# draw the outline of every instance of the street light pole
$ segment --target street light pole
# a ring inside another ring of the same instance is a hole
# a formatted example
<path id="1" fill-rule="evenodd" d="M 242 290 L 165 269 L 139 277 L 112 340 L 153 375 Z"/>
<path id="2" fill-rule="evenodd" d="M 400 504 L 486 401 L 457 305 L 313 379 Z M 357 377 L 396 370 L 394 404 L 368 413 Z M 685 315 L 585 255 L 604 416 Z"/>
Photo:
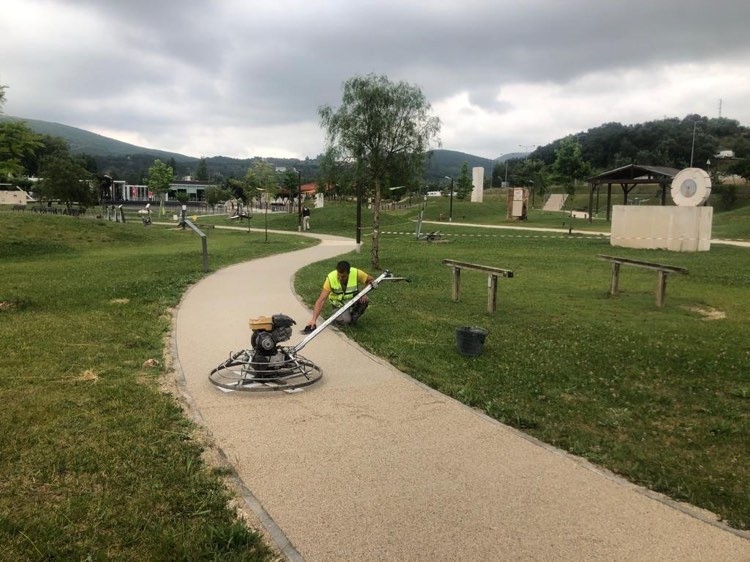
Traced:
<path id="1" fill-rule="evenodd" d="M 690 162 L 690 166 L 692 169 L 693 164 L 694 150 L 695 142 L 696 128 L 697 122 L 694 121 L 693 125 L 692 140 L 691 149 Z"/>
<path id="2" fill-rule="evenodd" d="M 301 170 L 298 170 L 298 227 L 298 231 L 301 232 L 302 230 L 302 204 L 301 181 Z"/>
<path id="3" fill-rule="evenodd" d="M 449 206 L 449 222 L 452 222 L 453 190 L 454 185 L 454 181 L 452 177 L 446 176 L 445 175 L 445 179 L 450 179 L 451 183 L 450 185 Z"/>

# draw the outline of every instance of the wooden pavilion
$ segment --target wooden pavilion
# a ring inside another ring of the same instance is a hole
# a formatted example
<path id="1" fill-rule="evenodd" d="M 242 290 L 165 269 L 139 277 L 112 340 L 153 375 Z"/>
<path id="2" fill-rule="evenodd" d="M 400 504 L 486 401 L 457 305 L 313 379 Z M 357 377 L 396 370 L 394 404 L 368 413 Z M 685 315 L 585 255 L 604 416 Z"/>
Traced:
<path id="1" fill-rule="evenodd" d="M 589 222 L 593 221 L 594 195 L 596 191 L 596 208 L 599 209 L 599 201 L 600 189 L 602 185 L 607 184 L 607 197 L 606 220 L 611 221 L 612 195 L 612 186 L 617 183 L 621 186 L 623 194 L 623 204 L 627 205 L 628 195 L 632 189 L 639 185 L 646 184 L 655 184 L 660 186 L 661 191 L 660 195 L 661 205 L 666 205 L 666 193 L 673 179 L 679 170 L 674 168 L 658 166 L 647 166 L 632 164 L 608 171 L 588 179 L 589 187 Z"/>

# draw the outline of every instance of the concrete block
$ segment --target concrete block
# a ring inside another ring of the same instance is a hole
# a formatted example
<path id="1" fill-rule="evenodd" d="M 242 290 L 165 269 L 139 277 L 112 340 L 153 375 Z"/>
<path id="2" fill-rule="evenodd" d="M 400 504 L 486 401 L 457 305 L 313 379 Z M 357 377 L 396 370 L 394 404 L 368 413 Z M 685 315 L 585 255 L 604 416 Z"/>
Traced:
<path id="1" fill-rule="evenodd" d="M 699 251 L 708 251 L 710 247 L 713 207 L 633 206 L 613 205 L 611 236 L 610 240 L 611 246 L 651 249 L 663 249 L 682 252 Z"/>

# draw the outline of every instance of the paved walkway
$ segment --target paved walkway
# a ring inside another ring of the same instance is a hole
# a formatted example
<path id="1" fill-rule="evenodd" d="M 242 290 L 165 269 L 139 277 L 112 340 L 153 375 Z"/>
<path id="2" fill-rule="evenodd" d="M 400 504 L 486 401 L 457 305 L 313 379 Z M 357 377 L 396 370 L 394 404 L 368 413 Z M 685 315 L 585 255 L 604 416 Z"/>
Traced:
<path id="1" fill-rule="evenodd" d="M 310 314 L 292 290 L 294 271 L 308 263 L 335 257 L 354 248 L 353 241 L 321 235 L 322 243 L 316 247 L 232 266 L 210 275 L 188 291 L 175 315 L 173 346 L 189 404 L 236 470 L 247 491 L 246 498 L 288 559 L 314 561 L 353 560 L 727 560 L 750 560 L 750 534 L 737 533 L 712 523 L 713 515 L 673 503 L 604 472 L 579 459 L 538 442 L 416 382 L 366 352 L 334 330 L 325 330 L 302 353 L 323 368 L 323 380 L 299 393 L 224 393 L 209 382 L 208 373 L 232 351 L 249 346 L 248 317 L 285 312 L 303 326 Z"/>

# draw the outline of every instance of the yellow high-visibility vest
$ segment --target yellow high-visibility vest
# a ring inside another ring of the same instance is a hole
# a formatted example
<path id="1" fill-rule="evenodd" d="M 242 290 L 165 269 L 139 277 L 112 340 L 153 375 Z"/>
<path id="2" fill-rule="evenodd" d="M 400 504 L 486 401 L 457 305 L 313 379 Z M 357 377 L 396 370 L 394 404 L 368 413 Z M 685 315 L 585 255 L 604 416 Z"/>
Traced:
<path id="1" fill-rule="evenodd" d="M 358 292 L 358 269 L 351 267 L 346 287 L 342 287 L 336 270 L 332 271 L 328 276 L 328 280 L 331 287 L 331 291 L 328 297 L 329 302 L 336 308 L 340 307 L 354 297 Z"/>

